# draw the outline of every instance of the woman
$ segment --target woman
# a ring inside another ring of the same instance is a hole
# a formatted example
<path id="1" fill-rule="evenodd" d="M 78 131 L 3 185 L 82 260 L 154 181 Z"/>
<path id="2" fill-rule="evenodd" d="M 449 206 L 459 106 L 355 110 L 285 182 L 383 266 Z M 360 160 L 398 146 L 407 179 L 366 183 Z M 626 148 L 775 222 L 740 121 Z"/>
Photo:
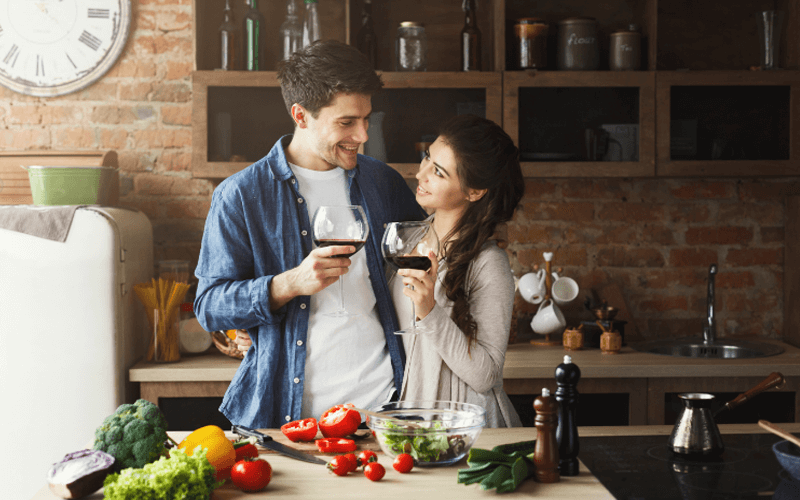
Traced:
<path id="1" fill-rule="evenodd" d="M 519 162 L 519 151 L 502 128 L 489 120 L 470 115 L 460 115 L 444 123 L 437 139 L 425 153 L 418 174 L 417 202 L 433 214 L 430 220 L 440 240 L 440 255 L 428 254 L 433 264 L 428 272 L 401 268 L 390 282 L 395 307 L 401 323 L 410 322 L 411 306 L 409 296 L 414 303 L 419 325 L 434 333 L 403 336 L 407 358 L 401 400 L 449 400 L 476 404 L 486 409 L 487 427 L 521 426 L 521 422 L 502 386 L 502 375 L 510 328 L 515 288 L 507 256 L 492 237 L 498 224 L 511 219 L 524 191 L 524 182 Z"/>

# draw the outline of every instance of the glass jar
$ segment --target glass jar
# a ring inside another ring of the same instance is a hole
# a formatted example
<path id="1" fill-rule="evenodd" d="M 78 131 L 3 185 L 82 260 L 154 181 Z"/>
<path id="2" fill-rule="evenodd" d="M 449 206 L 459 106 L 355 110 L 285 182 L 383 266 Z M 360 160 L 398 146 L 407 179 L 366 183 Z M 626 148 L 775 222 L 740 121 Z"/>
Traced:
<path id="1" fill-rule="evenodd" d="M 398 28 L 396 39 L 396 58 L 395 71 L 426 71 L 427 39 L 424 26 L 420 23 L 416 22 L 402 22 Z"/>
<path id="2" fill-rule="evenodd" d="M 595 70 L 599 68 L 599 47 L 597 35 L 597 21 L 593 18 L 569 18 L 558 22 L 558 32 L 557 59 L 559 70 Z"/>
<path id="3" fill-rule="evenodd" d="M 547 23 L 540 19 L 536 18 L 523 18 L 518 20 L 514 27 L 514 31 L 516 43 L 516 64 L 518 69 L 544 69 L 547 65 L 547 42 L 549 27 Z"/>

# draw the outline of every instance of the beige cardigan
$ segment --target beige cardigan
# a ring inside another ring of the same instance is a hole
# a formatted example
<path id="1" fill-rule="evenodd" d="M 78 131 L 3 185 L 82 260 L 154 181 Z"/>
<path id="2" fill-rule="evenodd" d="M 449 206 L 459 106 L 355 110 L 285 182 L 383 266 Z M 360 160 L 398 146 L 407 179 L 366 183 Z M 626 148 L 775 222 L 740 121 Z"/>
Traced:
<path id="1" fill-rule="evenodd" d="M 477 340 L 468 351 L 467 338 L 451 319 L 452 303 L 446 296 L 442 286 L 446 265 L 441 260 L 434 292 L 436 304 L 430 313 L 416 324 L 429 328 L 433 333 L 402 336 L 407 357 L 400 399 L 408 401 L 449 400 L 476 404 L 486 409 L 487 427 L 513 427 L 522 425 L 519 417 L 503 388 L 502 373 L 509 335 L 515 290 L 514 281 L 507 255 L 492 241 L 486 243 L 478 256 L 470 265 L 466 286 L 471 313 L 478 326 Z M 394 273 L 389 283 L 400 325 L 405 327 L 411 324 L 411 300 L 402 293 L 402 280 Z"/>

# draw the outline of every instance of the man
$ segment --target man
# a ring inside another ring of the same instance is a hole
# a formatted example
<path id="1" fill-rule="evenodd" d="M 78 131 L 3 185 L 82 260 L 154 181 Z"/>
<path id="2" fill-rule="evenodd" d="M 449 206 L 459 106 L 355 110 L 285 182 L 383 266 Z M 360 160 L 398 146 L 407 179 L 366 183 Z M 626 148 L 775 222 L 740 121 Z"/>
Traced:
<path id="1" fill-rule="evenodd" d="M 221 183 L 215 190 L 206 224 L 196 275 L 199 281 L 194 311 L 205 330 L 247 329 L 253 343 L 231 382 L 219 410 L 233 423 L 257 428 L 276 427 L 298 418 L 316 417 L 335 404 L 350 402 L 362 407 L 389 401 L 402 385 L 404 355 L 399 338 L 392 333 L 398 327 L 383 270 L 380 246 L 384 225 L 390 221 L 422 219 L 425 215 L 402 177 L 384 163 L 356 154 L 360 145 L 366 142 L 372 95 L 384 85 L 365 57 L 353 47 L 334 41 L 320 41 L 296 53 L 280 67 L 278 74 L 286 107 L 295 123 L 295 134 L 279 139 L 267 156 Z M 324 205 L 361 205 L 366 212 L 370 231 L 365 247 L 348 259 L 339 255 L 352 253 L 354 246 L 313 247 L 310 221 L 316 207 Z M 359 316 L 337 318 L 324 315 L 339 304 L 338 286 L 330 287 L 344 275 L 346 308 Z"/>

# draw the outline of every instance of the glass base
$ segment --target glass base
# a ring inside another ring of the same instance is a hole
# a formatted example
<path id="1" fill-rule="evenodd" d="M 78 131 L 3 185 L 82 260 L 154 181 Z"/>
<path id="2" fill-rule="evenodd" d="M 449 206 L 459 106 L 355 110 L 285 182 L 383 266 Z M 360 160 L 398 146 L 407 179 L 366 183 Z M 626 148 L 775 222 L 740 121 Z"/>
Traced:
<path id="1" fill-rule="evenodd" d="M 431 333 L 431 330 L 425 328 L 419 327 L 410 327 L 405 329 L 399 330 L 394 332 L 395 335 L 416 335 L 422 333 Z"/>

